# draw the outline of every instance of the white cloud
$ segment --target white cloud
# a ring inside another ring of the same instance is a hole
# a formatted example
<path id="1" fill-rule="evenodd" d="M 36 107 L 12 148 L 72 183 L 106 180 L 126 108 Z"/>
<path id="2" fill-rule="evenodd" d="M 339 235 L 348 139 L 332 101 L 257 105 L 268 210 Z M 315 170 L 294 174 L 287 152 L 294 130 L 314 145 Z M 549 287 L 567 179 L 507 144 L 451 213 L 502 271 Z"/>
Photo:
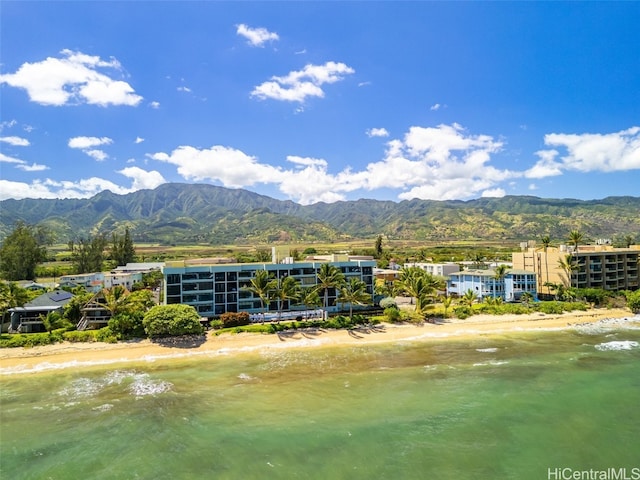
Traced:
<path id="1" fill-rule="evenodd" d="M 164 178 L 156 171 L 147 172 L 136 167 L 129 167 L 117 172 L 133 180 L 132 186 L 128 188 L 116 184 L 108 180 L 96 177 L 74 181 L 37 180 L 31 183 L 9 181 L 0 179 L 0 200 L 10 199 L 39 198 L 49 199 L 56 198 L 89 198 L 105 190 L 122 195 L 134 192 L 141 189 L 154 188 L 165 182 Z"/>
<path id="2" fill-rule="evenodd" d="M 134 142 L 135 144 L 139 144 L 145 141 L 145 139 L 140 137 L 136 137 L 135 141 Z"/>
<path id="3" fill-rule="evenodd" d="M 99 69 L 109 69 L 121 73 L 123 68 L 116 59 L 112 58 L 108 61 L 104 61 L 98 56 L 92 56 L 66 49 L 61 51 L 62 57 L 58 58 L 49 57 L 41 62 L 25 63 L 14 73 L 0 75 L 0 84 L 4 83 L 17 88 L 22 88 L 26 90 L 31 101 L 44 105 L 52 105 L 56 106 L 85 103 L 103 106 L 114 105 L 136 106 L 142 99 L 126 81 L 116 80 L 99 71 Z"/>
<path id="4" fill-rule="evenodd" d="M 438 103 L 435 104 L 430 107 L 431 112 L 432 111 L 436 111 L 440 109 L 441 107 L 442 106 Z"/>
<path id="5" fill-rule="evenodd" d="M 69 138 L 68 145 L 70 148 L 79 149 L 85 149 L 98 146 L 104 145 L 108 145 L 113 143 L 112 139 L 108 137 L 91 137 L 82 136 L 78 137 Z"/>
<path id="6" fill-rule="evenodd" d="M 50 169 L 46 165 L 42 165 L 34 163 L 28 166 L 25 162 L 24 164 L 17 165 L 16 168 L 20 169 L 27 172 L 32 172 L 48 170 Z"/>
<path id="7" fill-rule="evenodd" d="M 0 122 L 0 132 L 4 130 L 6 128 L 10 128 L 16 125 L 17 123 L 18 122 L 14 119 L 12 119 L 12 120 Z"/>
<path id="8" fill-rule="evenodd" d="M 274 76 L 270 80 L 259 85 L 251 92 L 251 96 L 261 99 L 265 99 L 270 98 L 276 100 L 299 102 L 304 102 L 307 97 L 324 97 L 324 92 L 320 87 L 326 83 L 334 83 L 343 79 L 345 75 L 352 74 L 356 71 L 344 63 L 328 62 L 323 65 L 315 65 L 309 64 L 299 71 L 293 71 L 283 77 Z"/>
<path id="9" fill-rule="evenodd" d="M 26 163 L 22 160 L 11 157 L 8 156 L 0 152 L 0 162 L 9 163 L 19 164 L 23 164 Z"/>
<path id="10" fill-rule="evenodd" d="M 15 146 L 29 146 L 30 142 L 26 139 L 20 137 L 14 136 L 8 136 L 6 137 L 0 137 L 0 142 L 8 143 L 9 144 Z"/>
<path id="11" fill-rule="evenodd" d="M 190 93 L 192 91 L 189 87 L 183 86 L 177 87 L 177 90 L 180 91 Z"/>
<path id="12" fill-rule="evenodd" d="M 490 165 L 491 155 L 502 149 L 502 143 L 486 135 L 470 135 L 458 124 L 433 127 L 411 127 L 402 140 L 395 139 L 388 142 L 386 156 L 380 161 L 368 164 L 364 170 L 353 171 L 348 167 L 336 173 L 330 173 L 327 160 L 290 155 L 286 159 L 294 165 L 291 170 L 262 163 L 256 158 L 236 149 L 220 146 L 203 149 L 186 146 L 179 147 L 170 154 L 160 152 L 149 156 L 150 158 L 176 165 L 180 175 L 189 180 L 212 180 L 232 188 L 247 187 L 259 183 L 274 184 L 285 194 L 300 203 L 307 204 L 319 201 L 331 202 L 346 199 L 345 193 L 360 190 L 375 190 L 381 188 L 401 189 L 398 199 L 449 199 L 472 198 L 482 194 L 497 196 L 506 194 L 498 185 L 507 179 L 521 177 L 523 173 L 499 169 Z"/>
<path id="13" fill-rule="evenodd" d="M 387 137 L 389 136 L 389 132 L 384 128 L 372 128 L 366 131 L 367 136 L 372 137 Z"/>
<path id="14" fill-rule="evenodd" d="M 109 158 L 108 154 L 105 152 L 101 150 L 97 149 L 88 149 L 82 151 L 92 158 L 97 161 L 103 161 Z"/>
<path id="15" fill-rule="evenodd" d="M 92 147 L 105 145 L 109 145 L 113 143 L 112 139 L 108 137 L 90 137 L 83 136 L 79 137 L 74 137 L 68 140 L 68 145 L 70 148 L 79 149 L 92 158 L 97 161 L 103 161 L 110 157 L 108 154 L 102 150 L 93 148 Z"/>
<path id="16" fill-rule="evenodd" d="M 500 198 L 505 196 L 506 195 L 506 191 L 504 189 L 500 188 L 495 188 L 493 189 L 488 189 L 482 192 L 481 197 L 484 198 Z"/>
<path id="17" fill-rule="evenodd" d="M 154 109 L 158 109 L 160 107 L 160 103 L 156 101 L 153 101 L 149 103 L 149 106 Z"/>
<path id="18" fill-rule="evenodd" d="M 142 189 L 153 189 L 160 185 L 161 185 L 167 182 L 158 171 L 146 171 L 138 167 L 127 167 L 117 172 L 133 180 L 132 190 L 136 191 Z"/>
<path id="19" fill-rule="evenodd" d="M 532 183 L 533 184 L 529 184 L 528 189 L 532 191 L 539 189 L 537 185 Z"/>
<path id="20" fill-rule="evenodd" d="M 530 178 L 542 178 L 547 176 L 558 175 L 567 170 L 583 172 L 591 172 L 595 171 L 604 172 L 624 171 L 640 169 L 640 127 L 635 126 L 626 130 L 608 134 L 551 134 L 545 135 L 545 144 L 555 148 L 536 152 L 540 159 L 525 175 Z M 560 149 L 566 150 L 566 155 L 561 156 Z"/>
<path id="21" fill-rule="evenodd" d="M 263 47 L 266 42 L 271 41 L 276 41 L 280 39 L 277 33 L 271 32 L 264 28 L 252 28 L 244 24 L 237 25 L 237 29 L 236 33 L 241 36 L 247 39 L 248 43 L 253 46 L 259 47 Z"/>
<path id="22" fill-rule="evenodd" d="M 190 146 L 180 146 L 170 154 L 161 152 L 149 156 L 153 159 L 178 166 L 178 173 L 186 179 L 198 181 L 209 180 L 220 182 L 226 186 L 234 188 L 248 186 L 258 183 L 278 183 L 282 174 L 280 168 L 260 163 L 255 157 L 250 156 L 239 150 L 218 145 L 210 148 L 201 150 Z"/>

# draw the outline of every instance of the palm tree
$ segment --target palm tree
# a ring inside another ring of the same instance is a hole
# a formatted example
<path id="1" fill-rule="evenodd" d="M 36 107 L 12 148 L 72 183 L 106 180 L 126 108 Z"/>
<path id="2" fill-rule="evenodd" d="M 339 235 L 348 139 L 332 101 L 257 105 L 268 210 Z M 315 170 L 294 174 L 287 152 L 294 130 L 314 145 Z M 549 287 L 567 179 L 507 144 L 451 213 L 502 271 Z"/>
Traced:
<path id="1" fill-rule="evenodd" d="M 580 231 L 576 230 L 572 230 L 569 234 L 568 239 L 570 243 L 574 246 L 574 252 L 577 253 L 578 251 L 579 244 L 583 241 L 584 236 Z"/>
<path id="2" fill-rule="evenodd" d="M 345 280 L 344 274 L 340 270 L 339 268 L 328 263 L 323 263 L 320 268 L 317 275 L 317 291 L 324 291 L 324 297 L 323 306 L 325 310 L 328 308 L 328 299 L 329 289 L 334 288 L 338 288 L 344 284 Z"/>
<path id="3" fill-rule="evenodd" d="M 495 298 L 495 282 L 498 281 L 503 286 L 504 280 L 508 272 L 508 268 L 507 265 L 501 264 L 496 267 L 494 271 L 494 295 L 493 295 Z M 502 289 L 503 293 L 500 297 L 500 298 L 504 298 L 504 288 Z"/>
<path id="4" fill-rule="evenodd" d="M 429 298 L 435 294 L 440 283 L 434 276 L 418 267 L 411 267 L 406 269 L 402 269 L 400 273 L 399 288 L 407 295 L 415 299 L 415 312 L 421 314 Z"/>
<path id="5" fill-rule="evenodd" d="M 257 270 L 254 276 L 251 280 L 249 286 L 243 287 L 243 289 L 251 292 L 260 298 L 261 305 L 261 309 L 264 313 L 265 305 L 269 306 L 270 301 L 270 293 L 275 285 L 275 280 L 273 280 L 267 270 Z"/>
<path id="6" fill-rule="evenodd" d="M 5 282 L 0 282 L 0 313 L 2 313 L 10 308 L 21 307 L 30 300 L 30 295 L 28 290 L 21 287 L 16 282 L 3 283 Z"/>
<path id="7" fill-rule="evenodd" d="M 297 301 L 300 297 L 301 291 L 299 283 L 294 277 L 287 276 L 276 281 L 273 287 L 272 294 L 272 298 L 278 301 L 278 318 L 280 319 L 284 305 L 286 301 Z"/>
<path id="8" fill-rule="evenodd" d="M 366 292 L 366 284 L 358 278 L 352 277 L 349 281 L 345 283 L 339 288 L 338 301 L 341 303 L 349 303 L 349 318 L 352 319 L 353 315 L 353 305 L 367 305 L 372 303 L 372 298 L 370 294 Z"/>
<path id="9" fill-rule="evenodd" d="M 113 317 L 122 312 L 126 309 L 126 306 L 130 292 L 124 287 L 120 285 L 116 285 L 110 289 L 107 288 L 103 289 L 102 293 L 105 301 L 105 307 L 110 313 L 112 317 Z"/>
<path id="10" fill-rule="evenodd" d="M 320 297 L 316 288 L 310 287 L 305 287 L 307 288 L 302 288 L 299 300 L 307 309 L 314 309 L 322 305 L 322 301 Z"/>
<path id="11" fill-rule="evenodd" d="M 549 281 L 548 256 L 547 258 L 547 255 L 548 249 L 551 244 L 551 239 L 549 235 L 546 235 L 541 238 L 541 242 L 545 256 L 546 283 L 550 282 Z"/>
<path id="12" fill-rule="evenodd" d="M 446 296 L 442 298 L 442 302 L 444 309 L 444 318 L 447 318 L 448 314 L 448 310 L 452 304 L 454 298 L 450 296 Z"/>
<path id="13" fill-rule="evenodd" d="M 465 293 L 461 298 L 460 300 L 462 304 L 466 305 L 470 308 L 476 300 L 477 299 L 476 295 L 473 290 L 469 289 Z"/>
<path id="14" fill-rule="evenodd" d="M 568 254 L 558 260 L 558 266 L 565 274 L 567 278 L 563 278 L 563 282 L 566 287 L 572 287 L 572 278 L 573 272 L 577 271 L 577 265 L 574 258 L 572 254 Z"/>

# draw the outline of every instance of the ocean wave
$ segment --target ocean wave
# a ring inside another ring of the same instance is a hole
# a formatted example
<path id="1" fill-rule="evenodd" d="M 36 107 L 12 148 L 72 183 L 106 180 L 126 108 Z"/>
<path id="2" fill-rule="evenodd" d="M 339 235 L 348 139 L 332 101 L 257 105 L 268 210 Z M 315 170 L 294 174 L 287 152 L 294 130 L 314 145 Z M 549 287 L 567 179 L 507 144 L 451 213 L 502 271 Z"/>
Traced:
<path id="1" fill-rule="evenodd" d="M 614 341 L 602 343 L 594 346 L 598 351 L 610 351 L 631 350 L 640 347 L 640 343 L 636 341 L 624 340 L 626 341 Z"/>
<path id="2" fill-rule="evenodd" d="M 476 349 L 477 352 L 486 353 L 494 353 L 498 351 L 498 348 L 494 347 L 490 347 L 492 348 L 482 348 Z"/>
<path id="3" fill-rule="evenodd" d="M 479 366 L 497 366 L 506 364 L 510 363 L 507 361 L 503 361 L 491 360 L 491 361 L 475 363 L 473 365 L 474 367 Z"/>
<path id="4" fill-rule="evenodd" d="M 169 382 L 152 379 L 149 374 L 123 370 L 115 370 L 97 378 L 91 378 L 83 377 L 72 381 L 71 384 L 61 389 L 58 393 L 59 395 L 73 400 L 81 398 L 93 397 L 98 395 L 108 387 L 128 384 L 128 390 L 134 397 L 138 398 L 150 395 L 155 395 L 169 391 L 173 385 Z"/>
<path id="5" fill-rule="evenodd" d="M 599 320 L 595 322 L 575 324 L 571 326 L 579 333 L 587 335 L 596 335 L 622 329 L 635 330 L 640 329 L 640 315 L 618 318 L 607 318 Z"/>

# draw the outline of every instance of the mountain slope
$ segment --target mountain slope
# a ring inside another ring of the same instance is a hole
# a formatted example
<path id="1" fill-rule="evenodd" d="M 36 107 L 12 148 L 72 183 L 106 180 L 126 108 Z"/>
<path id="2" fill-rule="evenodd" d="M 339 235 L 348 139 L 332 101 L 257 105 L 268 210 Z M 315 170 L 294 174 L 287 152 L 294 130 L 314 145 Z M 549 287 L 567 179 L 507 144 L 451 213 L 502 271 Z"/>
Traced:
<path id="1" fill-rule="evenodd" d="M 10 233 L 16 221 L 46 225 L 54 232 L 58 243 L 103 232 L 109 234 L 129 226 L 135 242 L 226 244 L 311 241 L 329 241 L 341 238 L 371 238 L 380 234 L 396 239 L 441 241 L 460 240 L 522 240 L 539 238 L 546 234 L 556 239 L 565 238 L 570 230 L 578 229 L 589 239 L 618 237 L 629 234 L 640 236 L 640 197 L 609 197 L 601 200 L 545 199 L 529 196 L 511 196 L 463 201 L 445 201 L 415 200 L 398 202 L 363 199 L 329 204 L 325 203 L 303 206 L 290 201 L 282 201 L 240 189 L 230 189 L 209 185 L 165 184 L 153 190 L 143 190 L 125 195 L 118 195 L 105 191 L 89 199 L 48 200 L 44 199 L 7 200 L 0 202 L 0 239 Z"/>

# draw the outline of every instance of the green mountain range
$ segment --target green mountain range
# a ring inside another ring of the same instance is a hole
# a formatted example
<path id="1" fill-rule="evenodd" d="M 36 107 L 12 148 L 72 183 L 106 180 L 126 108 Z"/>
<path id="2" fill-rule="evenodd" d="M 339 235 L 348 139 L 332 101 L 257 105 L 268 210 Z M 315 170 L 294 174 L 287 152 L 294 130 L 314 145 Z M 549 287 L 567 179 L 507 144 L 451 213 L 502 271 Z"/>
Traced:
<path id="1" fill-rule="evenodd" d="M 325 241 L 372 238 L 381 234 L 390 239 L 437 241 L 473 240 L 504 241 L 537 239 L 546 234 L 555 239 L 565 239 L 571 230 L 580 230 L 587 239 L 633 237 L 640 243 L 640 197 L 609 197 L 601 200 L 547 199 L 530 196 L 510 196 L 460 201 L 411 200 L 402 202 L 366 200 L 300 205 L 291 201 L 282 201 L 241 189 L 233 189 L 201 184 L 164 184 L 153 190 L 143 190 L 120 196 L 106 190 L 88 199 L 41 199 L 5 200 L 0 202 L 0 241 L 10 233 L 17 221 L 48 226 L 58 243 L 102 233 L 122 232 L 127 225 L 135 242 L 149 242 L 165 244 L 251 244 L 281 242 Z"/>

